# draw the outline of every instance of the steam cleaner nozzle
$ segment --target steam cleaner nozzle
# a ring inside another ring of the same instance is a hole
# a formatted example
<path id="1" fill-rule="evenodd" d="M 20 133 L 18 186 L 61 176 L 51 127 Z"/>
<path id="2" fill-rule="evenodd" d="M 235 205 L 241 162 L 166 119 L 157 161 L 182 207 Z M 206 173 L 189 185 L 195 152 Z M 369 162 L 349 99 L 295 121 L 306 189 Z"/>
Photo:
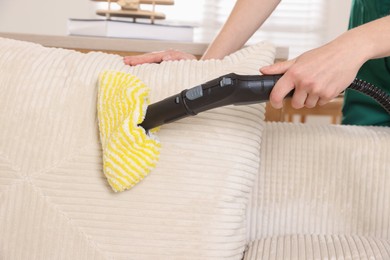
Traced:
<path id="1" fill-rule="evenodd" d="M 189 89 L 183 90 L 182 92 L 148 106 L 144 121 L 139 125 L 148 130 L 165 124 L 215 108 L 230 105 L 243 105 L 263 102 L 268 101 L 271 92 L 276 82 L 280 79 L 282 75 L 239 75 L 234 73 L 230 73 Z"/>

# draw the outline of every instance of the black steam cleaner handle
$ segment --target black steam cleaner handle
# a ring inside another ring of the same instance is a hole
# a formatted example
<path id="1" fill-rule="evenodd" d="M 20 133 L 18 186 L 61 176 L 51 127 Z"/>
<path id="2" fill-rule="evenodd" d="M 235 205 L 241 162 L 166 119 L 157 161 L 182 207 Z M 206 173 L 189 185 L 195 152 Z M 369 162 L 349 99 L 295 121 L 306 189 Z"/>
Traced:
<path id="1" fill-rule="evenodd" d="M 271 92 L 276 82 L 280 79 L 282 75 L 241 75 L 230 73 L 189 89 L 183 90 L 182 92 L 155 103 L 148 106 L 144 121 L 139 125 L 147 130 L 190 116 L 192 116 L 204 111 L 219 107 L 230 105 L 244 105 L 264 102 L 268 101 Z M 288 96 L 293 96 L 291 91 Z"/>
<path id="2" fill-rule="evenodd" d="M 144 121 L 139 125 L 148 130 L 180 119 L 185 117 L 192 116 L 204 111 L 219 107 L 230 105 L 242 105 L 265 102 L 269 100 L 270 94 L 275 84 L 283 75 L 240 75 L 231 73 L 212 80 L 189 89 L 184 90 L 180 93 L 148 106 Z M 348 88 L 357 91 L 374 99 L 390 114 L 390 95 L 380 88 L 362 80 L 356 78 Z M 291 97 L 295 91 L 293 90 L 286 96 Z"/>

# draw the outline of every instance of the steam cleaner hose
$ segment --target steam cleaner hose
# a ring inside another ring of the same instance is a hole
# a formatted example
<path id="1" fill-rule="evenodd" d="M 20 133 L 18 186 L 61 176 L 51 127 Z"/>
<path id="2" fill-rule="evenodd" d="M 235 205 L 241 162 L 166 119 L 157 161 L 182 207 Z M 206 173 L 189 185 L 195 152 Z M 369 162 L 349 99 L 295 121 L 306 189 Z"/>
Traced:
<path id="1" fill-rule="evenodd" d="M 372 84 L 360 79 L 356 78 L 355 78 L 348 88 L 351 89 L 355 90 L 364 94 L 374 99 L 375 100 L 390 114 L 390 95 L 381 89 L 377 87 Z"/>

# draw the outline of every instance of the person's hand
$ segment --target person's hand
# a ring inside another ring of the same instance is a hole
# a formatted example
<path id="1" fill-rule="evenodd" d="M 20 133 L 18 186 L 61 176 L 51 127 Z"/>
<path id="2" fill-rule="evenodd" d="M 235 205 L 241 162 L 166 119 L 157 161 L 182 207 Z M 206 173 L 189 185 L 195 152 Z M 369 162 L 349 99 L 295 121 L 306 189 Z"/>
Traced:
<path id="1" fill-rule="evenodd" d="M 166 51 L 153 52 L 139 55 L 129 56 L 125 56 L 123 59 L 124 63 L 127 65 L 133 66 L 148 63 L 160 63 L 164 61 L 183 60 L 192 60 L 197 58 L 194 55 L 180 51 L 176 50 L 164 50 Z"/>
<path id="2" fill-rule="evenodd" d="M 364 61 L 355 51 L 352 46 L 346 46 L 339 43 L 332 43 L 305 53 L 292 60 L 278 63 L 259 69 L 264 74 L 284 74 L 276 84 L 270 96 L 270 102 L 273 107 L 279 109 L 283 107 L 283 99 L 291 90 L 295 89 L 291 102 L 293 108 L 298 109 L 303 107 L 312 108 L 317 105 L 324 105 L 340 94 L 343 90 L 349 86 L 356 76 L 358 70 Z"/>

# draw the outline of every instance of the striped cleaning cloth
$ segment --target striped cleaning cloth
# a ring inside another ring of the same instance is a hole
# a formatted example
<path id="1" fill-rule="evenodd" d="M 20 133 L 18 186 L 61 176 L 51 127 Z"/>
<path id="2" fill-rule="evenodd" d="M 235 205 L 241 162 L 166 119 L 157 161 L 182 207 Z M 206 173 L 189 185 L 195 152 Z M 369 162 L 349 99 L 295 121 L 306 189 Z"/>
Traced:
<path id="1" fill-rule="evenodd" d="M 100 136 L 103 152 L 103 170 L 109 184 L 115 192 L 123 191 L 132 187 L 140 181 L 155 167 L 159 157 L 161 144 L 153 133 L 146 133 L 144 129 L 138 125 L 143 121 L 149 100 L 149 95 L 150 89 L 135 76 L 128 73 L 116 71 L 105 71 L 100 74 L 99 81 L 98 101 L 97 106 Z"/>

